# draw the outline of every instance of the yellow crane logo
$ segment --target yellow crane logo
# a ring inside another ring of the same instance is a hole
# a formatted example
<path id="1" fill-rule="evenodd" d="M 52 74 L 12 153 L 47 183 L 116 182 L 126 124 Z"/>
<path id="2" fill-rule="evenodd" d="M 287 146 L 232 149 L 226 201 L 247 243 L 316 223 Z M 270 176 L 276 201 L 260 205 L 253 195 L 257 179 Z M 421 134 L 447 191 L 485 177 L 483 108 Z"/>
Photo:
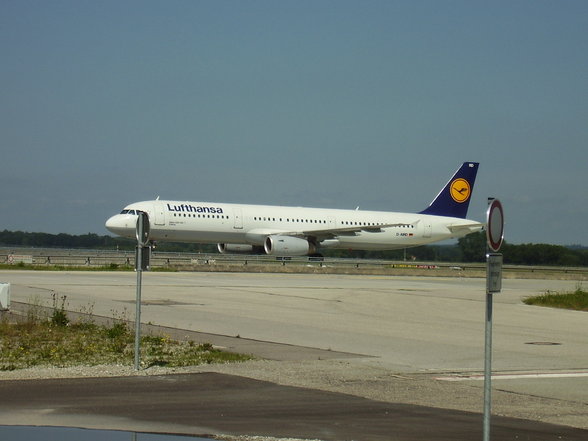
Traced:
<path id="1" fill-rule="evenodd" d="M 450 186 L 450 192 L 451 196 L 456 202 L 461 203 L 466 202 L 469 198 L 471 193 L 471 189 L 470 185 L 468 181 L 462 178 L 458 178 L 453 181 Z"/>

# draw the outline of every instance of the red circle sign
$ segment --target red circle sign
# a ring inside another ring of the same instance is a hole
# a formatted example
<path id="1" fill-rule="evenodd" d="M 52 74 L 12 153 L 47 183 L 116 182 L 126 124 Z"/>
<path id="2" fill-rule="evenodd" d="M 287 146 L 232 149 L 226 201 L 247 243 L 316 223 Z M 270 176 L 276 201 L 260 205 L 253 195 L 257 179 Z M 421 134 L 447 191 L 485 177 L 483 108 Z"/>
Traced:
<path id="1" fill-rule="evenodd" d="M 494 199 L 490 204 L 487 213 L 487 242 L 490 249 L 495 252 L 499 250 L 502 244 L 504 236 L 504 216 L 502 204 L 498 199 Z"/>

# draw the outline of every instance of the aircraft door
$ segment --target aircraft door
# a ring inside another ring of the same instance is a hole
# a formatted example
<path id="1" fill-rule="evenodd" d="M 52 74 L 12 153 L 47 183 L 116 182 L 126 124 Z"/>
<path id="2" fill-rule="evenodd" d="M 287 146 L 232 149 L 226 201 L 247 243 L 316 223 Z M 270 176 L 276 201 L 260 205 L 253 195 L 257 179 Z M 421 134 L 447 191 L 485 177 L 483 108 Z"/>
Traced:
<path id="1" fill-rule="evenodd" d="M 424 224 L 424 230 L 423 237 L 426 238 L 430 238 L 432 234 L 432 226 L 431 222 L 426 221 Z"/>
<path id="2" fill-rule="evenodd" d="M 160 203 L 156 203 L 154 206 L 154 217 L 155 217 L 154 221 L 155 225 L 165 225 L 165 217 L 164 204 Z"/>
<path id="3" fill-rule="evenodd" d="M 241 208 L 235 208 L 233 209 L 234 223 L 234 229 L 243 229 L 243 225 L 242 212 Z"/>

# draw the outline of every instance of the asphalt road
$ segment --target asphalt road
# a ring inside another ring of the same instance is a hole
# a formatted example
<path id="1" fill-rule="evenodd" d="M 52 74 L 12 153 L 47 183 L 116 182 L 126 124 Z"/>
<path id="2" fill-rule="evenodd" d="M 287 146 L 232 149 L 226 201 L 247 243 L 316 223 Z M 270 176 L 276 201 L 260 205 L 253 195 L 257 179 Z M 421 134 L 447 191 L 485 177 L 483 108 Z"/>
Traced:
<path id="1" fill-rule="evenodd" d="M 203 374 L 113 378 L 107 379 L 73 379 L 0 382 L 0 392 L 5 399 L 0 403 L 3 419 L 11 419 L 14 424 L 54 424 L 58 421 L 77 427 L 129 430 L 140 432 L 151 431 L 201 435 L 214 434 L 246 435 L 331 440 L 431 440 L 446 441 L 481 439 L 481 419 L 479 414 L 395 403 L 386 403 L 348 395 L 276 385 L 272 383 L 221 374 Z M 492 428 L 492 440 L 586 440 L 588 431 L 510 418 L 494 417 Z"/>

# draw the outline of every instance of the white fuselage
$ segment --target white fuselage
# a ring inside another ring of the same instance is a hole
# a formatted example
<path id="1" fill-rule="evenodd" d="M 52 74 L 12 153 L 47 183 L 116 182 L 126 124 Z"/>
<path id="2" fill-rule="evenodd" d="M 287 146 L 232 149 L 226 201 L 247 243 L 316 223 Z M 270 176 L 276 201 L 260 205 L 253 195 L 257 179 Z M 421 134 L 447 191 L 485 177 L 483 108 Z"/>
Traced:
<path id="1" fill-rule="evenodd" d="M 385 250 L 412 247 L 466 235 L 481 229 L 484 225 L 468 219 L 409 213 L 294 207 L 155 200 L 129 204 L 122 212 L 108 219 L 106 226 L 110 231 L 124 237 L 135 237 L 137 210 L 148 213 L 150 221 L 150 241 L 174 241 L 204 243 L 263 245 L 268 237 L 297 237 L 315 240 L 317 247 L 370 250 Z"/>

